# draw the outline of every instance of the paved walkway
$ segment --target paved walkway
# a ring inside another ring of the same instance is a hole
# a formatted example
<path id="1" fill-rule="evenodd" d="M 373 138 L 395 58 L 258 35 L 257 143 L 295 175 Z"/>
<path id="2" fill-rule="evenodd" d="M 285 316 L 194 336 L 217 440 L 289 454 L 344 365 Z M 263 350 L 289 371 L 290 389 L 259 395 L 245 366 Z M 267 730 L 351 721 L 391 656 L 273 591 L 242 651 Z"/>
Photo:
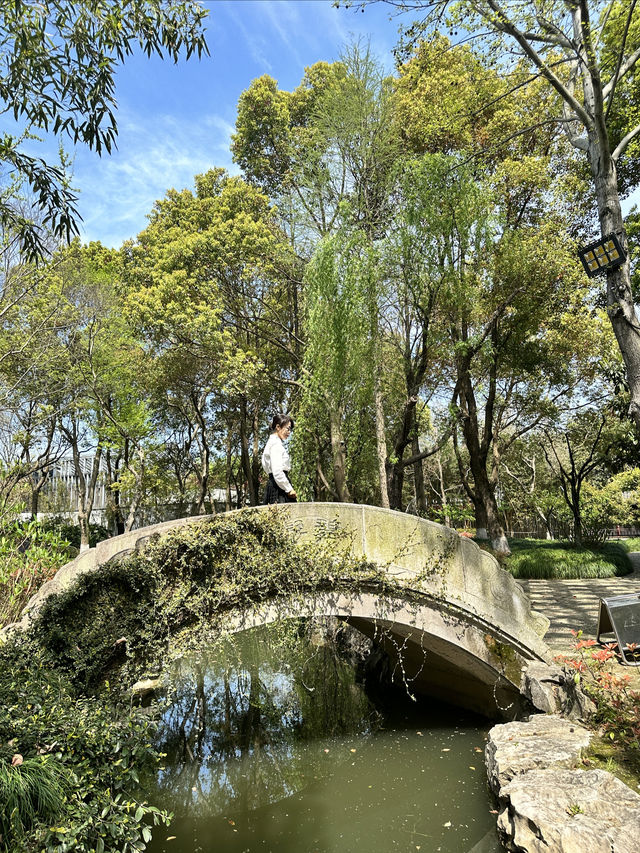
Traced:
<path id="1" fill-rule="evenodd" d="M 571 630 L 582 630 L 584 638 L 596 638 L 600 599 L 631 593 L 640 592 L 640 552 L 634 552 L 629 554 L 635 570 L 627 576 L 604 579 L 558 580 L 522 580 L 518 581 L 531 600 L 534 610 L 539 611 L 549 619 L 551 624 L 544 638 L 554 653 L 570 653 L 573 640 Z M 640 666 L 626 669 L 640 671 Z M 616 641 L 612 633 L 610 641 Z"/>

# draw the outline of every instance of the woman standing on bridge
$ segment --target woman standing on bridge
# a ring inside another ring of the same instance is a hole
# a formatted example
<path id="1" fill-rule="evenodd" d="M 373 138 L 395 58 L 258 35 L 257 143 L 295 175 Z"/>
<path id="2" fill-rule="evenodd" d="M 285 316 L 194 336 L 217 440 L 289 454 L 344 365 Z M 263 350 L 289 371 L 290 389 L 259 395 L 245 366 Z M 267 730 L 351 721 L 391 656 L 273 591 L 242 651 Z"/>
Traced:
<path id="1" fill-rule="evenodd" d="M 275 414 L 271 426 L 271 434 L 264 449 L 262 456 L 262 465 L 265 472 L 268 476 L 264 499 L 265 504 L 296 502 L 297 495 L 288 478 L 291 467 L 290 457 L 284 442 L 288 439 L 294 426 L 293 418 L 284 414 Z"/>

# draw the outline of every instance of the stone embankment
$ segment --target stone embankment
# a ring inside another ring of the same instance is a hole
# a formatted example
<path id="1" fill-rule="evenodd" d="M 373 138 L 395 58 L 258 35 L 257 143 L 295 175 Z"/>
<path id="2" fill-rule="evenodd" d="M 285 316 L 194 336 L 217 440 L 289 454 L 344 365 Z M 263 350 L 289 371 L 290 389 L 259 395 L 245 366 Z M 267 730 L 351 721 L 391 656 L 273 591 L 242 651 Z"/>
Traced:
<path id="1" fill-rule="evenodd" d="M 505 849 L 514 853 L 638 853 L 640 849 L 640 796 L 607 771 L 581 769 L 583 752 L 588 747 L 591 736 L 587 729 L 572 721 L 552 714 L 538 714 L 523 722 L 513 722 L 495 726 L 490 732 L 485 754 L 489 783 L 499 802 L 498 832 Z"/>

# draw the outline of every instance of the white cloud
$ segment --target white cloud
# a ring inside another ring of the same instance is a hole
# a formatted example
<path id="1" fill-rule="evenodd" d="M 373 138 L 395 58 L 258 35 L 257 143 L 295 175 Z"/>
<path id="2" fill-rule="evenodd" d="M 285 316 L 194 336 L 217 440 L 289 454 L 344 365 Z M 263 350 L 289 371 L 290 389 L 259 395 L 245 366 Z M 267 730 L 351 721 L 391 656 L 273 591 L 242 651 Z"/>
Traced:
<path id="1" fill-rule="evenodd" d="M 227 4 L 227 13 L 240 31 L 245 44 L 253 61 L 267 72 L 271 74 L 273 67 L 266 55 L 270 46 L 262 33 L 258 34 L 250 31 L 245 25 L 240 14 L 233 9 L 233 5 L 240 6 L 246 5 L 240 2 L 239 4 Z"/>
<path id="2" fill-rule="evenodd" d="M 79 208 L 84 220 L 81 227 L 83 240 L 99 239 L 108 246 L 119 246 L 124 240 L 135 236 L 146 224 L 146 219 L 155 201 L 162 198 L 170 188 L 180 189 L 193 186 L 193 176 L 215 166 L 236 172 L 229 149 L 233 127 L 220 116 L 209 115 L 187 123 L 170 116 L 156 116 L 143 123 L 131 117 L 120 114 L 118 148 L 110 157 L 99 158 L 87 152 L 79 152 L 75 163 L 74 184 L 81 188 Z"/>

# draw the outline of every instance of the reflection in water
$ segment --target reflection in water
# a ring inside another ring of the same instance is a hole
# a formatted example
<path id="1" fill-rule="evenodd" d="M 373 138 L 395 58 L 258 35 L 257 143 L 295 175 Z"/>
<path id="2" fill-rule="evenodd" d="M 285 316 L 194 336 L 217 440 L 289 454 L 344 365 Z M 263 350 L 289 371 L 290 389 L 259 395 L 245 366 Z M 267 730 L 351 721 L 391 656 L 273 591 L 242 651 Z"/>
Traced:
<path id="1" fill-rule="evenodd" d="M 474 717 L 430 701 L 416 706 L 403 694 L 388 692 L 372 701 L 356 681 L 356 670 L 344 648 L 345 631 L 310 629 L 308 625 L 288 622 L 238 634 L 216 653 L 180 660 L 173 673 L 171 703 L 163 718 L 158 738 L 167 759 L 151 799 L 177 814 L 169 829 L 158 829 L 149 851 L 244 853 L 255 851 L 341 853 L 363 847 L 374 853 L 395 850 L 466 853 L 479 843 L 476 853 L 492 853 L 501 849 L 494 835 L 483 762 L 484 729 Z"/>

